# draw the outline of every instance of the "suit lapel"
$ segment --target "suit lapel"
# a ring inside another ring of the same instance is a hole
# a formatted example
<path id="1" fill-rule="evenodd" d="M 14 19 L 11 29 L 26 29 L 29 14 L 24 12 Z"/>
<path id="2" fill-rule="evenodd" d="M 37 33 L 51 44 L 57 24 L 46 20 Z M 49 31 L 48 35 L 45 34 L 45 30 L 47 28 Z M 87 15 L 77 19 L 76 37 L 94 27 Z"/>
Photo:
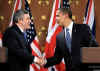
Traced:
<path id="1" fill-rule="evenodd" d="M 67 47 L 65 35 L 65 31 L 63 30 L 61 33 L 62 40 L 62 44 L 63 42 L 65 47 L 64 48 L 66 51 L 66 48 L 69 55 L 69 49 Z"/>
<path id="2" fill-rule="evenodd" d="M 14 25 L 15 31 L 15 32 L 20 43 L 24 48 L 27 44 L 27 41 L 25 40 L 24 35 L 17 26 L 18 25 Z"/>
<path id="3" fill-rule="evenodd" d="M 72 40 L 71 45 L 71 51 L 74 47 L 75 41 L 78 39 L 76 38 L 78 33 L 77 34 L 76 24 L 74 22 L 72 30 L 72 38 L 71 42 Z"/>

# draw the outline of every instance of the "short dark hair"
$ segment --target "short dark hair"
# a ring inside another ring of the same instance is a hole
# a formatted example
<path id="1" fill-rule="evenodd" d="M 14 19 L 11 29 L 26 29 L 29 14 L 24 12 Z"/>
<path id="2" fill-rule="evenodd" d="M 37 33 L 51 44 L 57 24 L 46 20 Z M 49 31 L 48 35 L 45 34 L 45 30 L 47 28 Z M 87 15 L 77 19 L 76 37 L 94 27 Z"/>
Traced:
<path id="1" fill-rule="evenodd" d="M 72 12 L 70 8 L 58 8 L 59 11 L 60 9 L 61 13 L 62 11 L 64 15 L 65 14 L 67 13 L 70 19 L 71 18 L 72 20 Z"/>
<path id="2" fill-rule="evenodd" d="M 18 19 L 19 20 L 23 19 L 24 14 L 29 14 L 29 12 L 25 10 L 21 9 L 17 10 L 14 14 L 13 19 L 13 23 L 18 23 Z"/>

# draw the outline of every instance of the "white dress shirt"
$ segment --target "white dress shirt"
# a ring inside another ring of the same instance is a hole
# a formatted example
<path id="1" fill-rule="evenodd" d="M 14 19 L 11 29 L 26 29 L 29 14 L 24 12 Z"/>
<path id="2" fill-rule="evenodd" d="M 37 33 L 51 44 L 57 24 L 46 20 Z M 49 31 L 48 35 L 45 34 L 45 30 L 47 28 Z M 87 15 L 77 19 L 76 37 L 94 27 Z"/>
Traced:
<path id="1" fill-rule="evenodd" d="M 64 28 L 65 34 L 65 39 L 66 37 L 66 30 L 68 28 L 69 29 L 68 33 L 69 32 L 71 39 L 72 37 L 72 31 L 73 25 L 73 21 L 72 21 L 67 28 L 66 27 Z"/>

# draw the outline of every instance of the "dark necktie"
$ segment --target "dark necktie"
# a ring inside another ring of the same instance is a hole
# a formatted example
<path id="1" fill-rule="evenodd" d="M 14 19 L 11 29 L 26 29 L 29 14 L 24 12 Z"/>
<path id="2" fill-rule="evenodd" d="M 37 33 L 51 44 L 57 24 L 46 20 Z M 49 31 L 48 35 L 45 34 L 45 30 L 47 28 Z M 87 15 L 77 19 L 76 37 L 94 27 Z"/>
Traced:
<path id="1" fill-rule="evenodd" d="M 22 33 L 24 34 L 24 38 L 27 42 L 27 39 L 26 34 L 27 36 L 26 32 Z"/>
<path id="2" fill-rule="evenodd" d="M 69 50 L 70 53 L 71 51 L 71 39 L 69 31 L 69 29 L 66 29 L 66 41 L 67 47 Z"/>

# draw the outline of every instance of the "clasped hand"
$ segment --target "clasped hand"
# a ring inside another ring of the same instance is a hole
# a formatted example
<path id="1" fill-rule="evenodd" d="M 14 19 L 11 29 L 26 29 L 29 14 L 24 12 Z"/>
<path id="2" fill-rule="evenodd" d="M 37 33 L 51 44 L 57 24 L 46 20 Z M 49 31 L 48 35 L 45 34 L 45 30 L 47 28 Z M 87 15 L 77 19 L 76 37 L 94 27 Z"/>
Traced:
<path id="1" fill-rule="evenodd" d="M 47 61 L 46 58 L 42 57 L 41 58 L 37 58 L 37 60 L 36 64 L 41 65 L 39 66 L 44 66 L 45 65 Z"/>

